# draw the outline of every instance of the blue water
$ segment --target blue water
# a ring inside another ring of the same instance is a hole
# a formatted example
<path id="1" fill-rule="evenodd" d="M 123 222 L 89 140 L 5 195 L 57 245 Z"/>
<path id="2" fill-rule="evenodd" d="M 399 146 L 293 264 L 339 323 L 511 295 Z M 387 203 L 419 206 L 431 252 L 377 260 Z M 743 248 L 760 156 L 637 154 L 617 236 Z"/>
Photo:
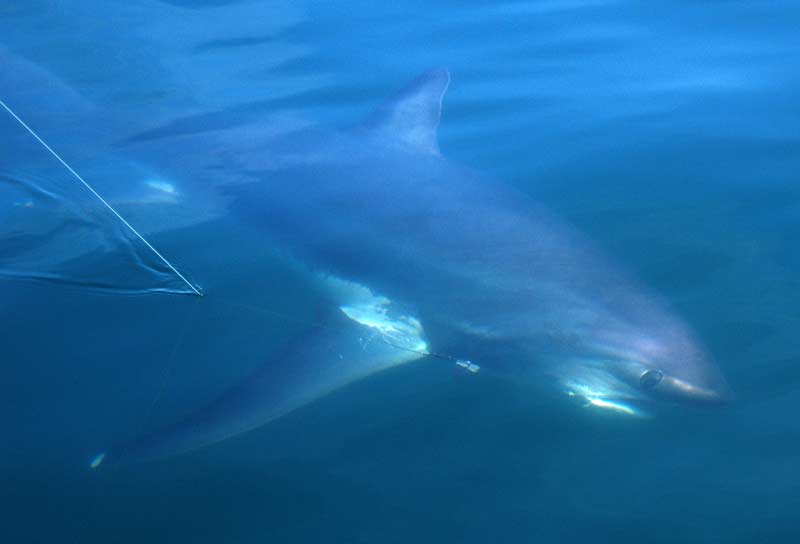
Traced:
<path id="1" fill-rule="evenodd" d="M 193 453 L 140 465 L 88 472 L 88 459 L 103 447 L 186 413 L 256 367 L 314 320 L 315 293 L 276 258 L 229 264 L 224 257 L 232 246 L 262 255 L 260 241 L 230 228 L 224 220 L 156 236 L 154 242 L 224 303 L 199 305 L 194 297 L 163 294 L 132 296 L 79 286 L 110 275 L 128 287 L 145 281 L 155 265 L 109 268 L 82 260 L 70 283 L 0 280 L 0 407 L 0 542 L 588 542 L 792 542 L 800 537 L 799 337 L 800 141 L 799 6 L 793 2 L 647 2 L 552 0 L 524 2 L 259 2 L 223 0 L 119 3 L 36 1 L 0 4 L 0 47 L 55 76 L 32 88 L 13 82 L 18 71 L 5 61 L 3 95 L 104 191 L 119 190 L 139 173 L 114 140 L 151 129 L 190 135 L 267 116 L 339 127 L 351 126 L 413 77 L 430 67 L 445 66 L 452 75 L 439 136 L 443 155 L 521 188 L 586 232 L 593 241 L 667 298 L 703 339 L 737 394 L 734 404 L 712 410 L 677 407 L 649 421 L 598 413 L 489 375 L 472 376 L 425 359 L 346 387 L 264 428 Z M 0 171 L 51 184 L 59 169 L 0 112 L 5 153 Z M 107 123 L 76 126 L 69 114 L 96 107 Z M 70 245 L 96 231 L 84 225 L 61 233 Z M 162 149 L 170 171 L 181 171 L 180 157 Z M 37 254 L 32 269 L 55 266 Z"/>

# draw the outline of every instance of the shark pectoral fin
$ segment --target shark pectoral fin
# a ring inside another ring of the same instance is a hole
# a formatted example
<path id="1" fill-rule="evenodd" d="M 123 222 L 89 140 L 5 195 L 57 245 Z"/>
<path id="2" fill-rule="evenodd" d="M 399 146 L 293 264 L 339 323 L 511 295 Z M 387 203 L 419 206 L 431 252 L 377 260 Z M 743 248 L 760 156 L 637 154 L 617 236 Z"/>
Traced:
<path id="1" fill-rule="evenodd" d="M 91 468 L 115 462 L 137 462 L 185 452 L 218 442 L 259 427 L 336 389 L 381 370 L 422 357 L 427 353 L 421 327 L 416 319 L 404 315 L 393 316 L 382 302 L 386 299 L 376 298 L 380 303 L 371 304 L 369 299 L 353 301 L 353 305 L 334 308 L 323 324 L 316 326 L 300 338 L 295 339 L 283 353 L 273 357 L 250 376 L 182 420 L 93 457 L 90 463 Z"/>
<path id="2" fill-rule="evenodd" d="M 361 128 L 385 140 L 395 142 L 420 152 L 439 154 L 437 131 L 441 115 L 443 98 L 450 82 L 450 74 L 446 69 L 440 68 L 426 71 L 394 97 L 383 104 L 368 118 Z"/>

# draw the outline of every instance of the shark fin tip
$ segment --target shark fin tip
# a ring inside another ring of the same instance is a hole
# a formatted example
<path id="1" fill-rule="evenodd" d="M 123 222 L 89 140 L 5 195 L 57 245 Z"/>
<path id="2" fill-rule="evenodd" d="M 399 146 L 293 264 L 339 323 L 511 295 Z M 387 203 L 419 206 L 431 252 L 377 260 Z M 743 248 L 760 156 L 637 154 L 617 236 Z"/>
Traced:
<path id="1" fill-rule="evenodd" d="M 98 468 L 103 462 L 106 456 L 106 452 L 103 452 L 93 457 L 90 463 L 90 468 L 93 470 Z"/>

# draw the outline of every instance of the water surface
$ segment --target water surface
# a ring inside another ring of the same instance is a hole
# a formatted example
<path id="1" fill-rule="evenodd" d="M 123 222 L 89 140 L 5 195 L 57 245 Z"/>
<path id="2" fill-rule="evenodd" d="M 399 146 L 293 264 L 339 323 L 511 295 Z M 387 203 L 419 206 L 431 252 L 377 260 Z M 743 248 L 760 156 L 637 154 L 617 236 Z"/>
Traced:
<path id="1" fill-rule="evenodd" d="M 189 455 L 141 465 L 90 473 L 87 459 L 106 444 L 175 418 L 245 374 L 314 321 L 314 287 L 299 283 L 279 260 L 225 261 L 230 246 L 262 251 L 259 241 L 217 219 L 196 230 L 181 229 L 153 239 L 172 259 L 203 269 L 203 287 L 226 295 L 201 310 L 191 296 L 127 296 L 39 282 L 0 281 L 0 344 L 3 362 L 0 468 L 3 542 L 320 542 L 509 542 L 513 541 L 788 542 L 800 536 L 798 387 L 800 240 L 800 118 L 797 38 L 800 10 L 793 2 L 626 2 L 620 1 L 458 2 L 310 2 L 144 1 L 127 4 L 39 0 L 0 7 L 0 45 L 58 78 L 59 86 L 25 87 L 6 84 L 2 98 L 9 101 L 102 189 L 113 192 L 142 174 L 120 139 L 139 133 L 193 135 L 262 118 L 345 127 L 367 115 L 382 100 L 428 67 L 446 66 L 452 75 L 439 136 L 443 154 L 526 191 L 580 227 L 599 245 L 668 299 L 703 339 L 737 393 L 736 403 L 718 410 L 675 409 L 650 420 L 622 419 L 492 377 L 470 376 L 427 359 L 353 385 L 262 429 Z M 3 117 L 0 127 L 14 171 L 49 183 L 57 169 Z M 86 107 L 100 110 L 98 125 L 75 126 L 67 113 Z M 241 282 L 260 286 L 244 298 Z M 180 172 L 181 156 L 169 156 L 174 171 Z"/>

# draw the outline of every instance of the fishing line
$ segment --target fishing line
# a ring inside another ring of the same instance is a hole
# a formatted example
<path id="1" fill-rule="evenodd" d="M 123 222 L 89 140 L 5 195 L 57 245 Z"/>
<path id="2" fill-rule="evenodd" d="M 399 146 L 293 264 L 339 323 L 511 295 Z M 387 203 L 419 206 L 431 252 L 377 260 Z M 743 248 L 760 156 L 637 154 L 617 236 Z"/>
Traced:
<path id="1" fill-rule="evenodd" d="M 173 372 L 174 364 L 177 353 L 182 346 L 196 314 L 196 307 L 200 300 L 199 298 L 192 303 L 187 311 L 186 317 L 173 345 L 162 372 L 159 386 L 151 402 L 139 423 L 137 432 L 132 436 L 137 437 L 141 437 L 143 432 L 146 428 L 154 410 L 163 397 L 168 385 L 171 376 Z M 107 453 L 102 453 L 94 458 L 90 466 L 94 469 L 102 463 Z M 134 442 L 128 440 L 122 442 L 125 446 L 117 454 L 122 457 Z"/>
<path id="2" fill-rule="evenodd" d="M 167 266 L 198 296 L 203 296 L 203 293 L 183 276 L 170 261 L 169 261 L 154 247 L 119 213 L 81 176 L 29 126 L 4 102 L 0 99 L 0 105 L 32 136 L 81 183 L 136 236 Z"/>
<path id="3" fill-rule="evenodd" d="M 190 328 L 196 314 L 195 309 L 199 298 L 190 307 L 187 311 L 187 315 L 173 345 L 162 373 L 161 383 L 147 411 L 146 411 L 142 425 L 146 424 L 156 406 L 163 396 L 168 384 L 174 365 L 175 358 L 179 350 L 182 346 L 186 335 Z"/>

